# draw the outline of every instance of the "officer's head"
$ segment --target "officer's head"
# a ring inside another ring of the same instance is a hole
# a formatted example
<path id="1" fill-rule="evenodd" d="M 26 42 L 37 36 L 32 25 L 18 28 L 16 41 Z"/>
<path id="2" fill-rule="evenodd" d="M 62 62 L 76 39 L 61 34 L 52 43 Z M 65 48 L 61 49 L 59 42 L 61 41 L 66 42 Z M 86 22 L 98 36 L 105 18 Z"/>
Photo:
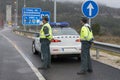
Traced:
<path id="1" fill-rule="evenodd" d="M 43 16 L 42 19 L 43 24 L 47 23 L 49 19 L 48 18 L 47 16 Z"/>
<path id="2" fill-rule="evenodd" d="M 87 23 L 88 23 L 88 18 L 84 17 L 81 17 L 81 24 L 83 25 Z"/>

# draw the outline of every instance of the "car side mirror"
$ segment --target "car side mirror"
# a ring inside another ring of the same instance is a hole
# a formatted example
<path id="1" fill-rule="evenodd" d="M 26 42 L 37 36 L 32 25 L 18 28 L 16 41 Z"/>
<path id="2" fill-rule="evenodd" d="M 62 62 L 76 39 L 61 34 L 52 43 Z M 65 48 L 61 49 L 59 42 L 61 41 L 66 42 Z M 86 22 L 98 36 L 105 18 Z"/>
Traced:
<path id="1" fill-rule="evenodd" d="M 41 34 L 38 33 L 34 34 L 34 37 L 39 37 L 40 35 Z"/>

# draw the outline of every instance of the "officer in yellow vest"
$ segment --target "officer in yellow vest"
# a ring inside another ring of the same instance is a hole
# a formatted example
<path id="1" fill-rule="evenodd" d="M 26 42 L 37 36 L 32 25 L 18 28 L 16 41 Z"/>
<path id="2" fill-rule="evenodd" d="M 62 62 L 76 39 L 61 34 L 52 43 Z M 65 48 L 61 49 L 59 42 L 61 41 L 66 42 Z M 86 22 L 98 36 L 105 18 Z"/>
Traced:
<path id="1" fill-rule="evenodd" d="M 82 26 L 81 30 L 80 35 L 82 46 L 81 59 L 81 68 L 79 72 L 76 74 L 81 75 L 88 73 L 86 72 L 92 73 L 93 72 L 92 67 L 90 56 L 90 50 L 91 44 L 94 38 L 93 35 L 92 30 L 89 24 L 87 24 L 88 20 L 86 17 L 82 17 L 81 22 Z"/>
<path id="2" fill-rule="evenodd" d="M 40 36 L 41 50 L 41 56 L 43 56 L 42 65 L 42 66 L 37 69 L 45 69 L 49 68 L 51 64 L 51 60 L 50 49 L 49 44 L 50 46 L 50 41 L 51 41 L 53 37 L 52 34 L 52 29 L 49 23 L 48 22 L 48 17 L 44 16 L 42 20 L 43 24 L 43 25 L 40 31 Z"/>

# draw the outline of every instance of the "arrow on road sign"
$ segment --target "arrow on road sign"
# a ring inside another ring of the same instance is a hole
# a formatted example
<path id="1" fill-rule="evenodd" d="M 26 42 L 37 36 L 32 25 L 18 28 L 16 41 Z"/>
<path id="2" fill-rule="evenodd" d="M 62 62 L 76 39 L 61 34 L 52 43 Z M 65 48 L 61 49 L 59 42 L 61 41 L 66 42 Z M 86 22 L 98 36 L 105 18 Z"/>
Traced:
<path id="1" fill-rule="evenodd" d="M 93 18 L 97 15 L 99 11 L 99 7 L 98 7 L 97 3 L 92 0 L 89 0 L 87 1 L 82 4 L 82 9 L 81 7 L 83 15 L 88 18 Z"/>
<path id="2" fill-rule="evenodd" d="M 93 5 L 90 3 L 87 8 L 88 10 L 89 8 L 89 16 L 92 16 L 92 9 L 94 9 Z"/>

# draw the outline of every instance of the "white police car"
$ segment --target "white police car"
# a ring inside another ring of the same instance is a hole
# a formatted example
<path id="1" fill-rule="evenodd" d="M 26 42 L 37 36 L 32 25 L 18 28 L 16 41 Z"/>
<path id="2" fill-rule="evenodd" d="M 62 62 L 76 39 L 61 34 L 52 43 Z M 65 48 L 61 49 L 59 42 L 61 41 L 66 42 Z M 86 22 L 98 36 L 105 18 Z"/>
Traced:
<path id="1" fill-rule="evenodd" d="M 75 30 L 70 27 L 69 26 L 68 28 L 69 24 L 65 22 L 60 22 L 62 23 L 50 23 L 50 24 L 52 28 L 53 34 L 53 38 L 55 38 L 51 41 L 50 48 L 50 52 L 52 56 L 68 55 L 78 57 L 76 58 L 80 59 L 81 48 L 81 44 L 79 35 Z M 34 40 L 32 46 L 32 48 L 33 54 L 37 54 L 40 53 L 42 59 L 41 49 L 40 51 L 41 48 L 39 47 L 41 47 L 39 35 L 37 33 L 37 35 Z"/>

